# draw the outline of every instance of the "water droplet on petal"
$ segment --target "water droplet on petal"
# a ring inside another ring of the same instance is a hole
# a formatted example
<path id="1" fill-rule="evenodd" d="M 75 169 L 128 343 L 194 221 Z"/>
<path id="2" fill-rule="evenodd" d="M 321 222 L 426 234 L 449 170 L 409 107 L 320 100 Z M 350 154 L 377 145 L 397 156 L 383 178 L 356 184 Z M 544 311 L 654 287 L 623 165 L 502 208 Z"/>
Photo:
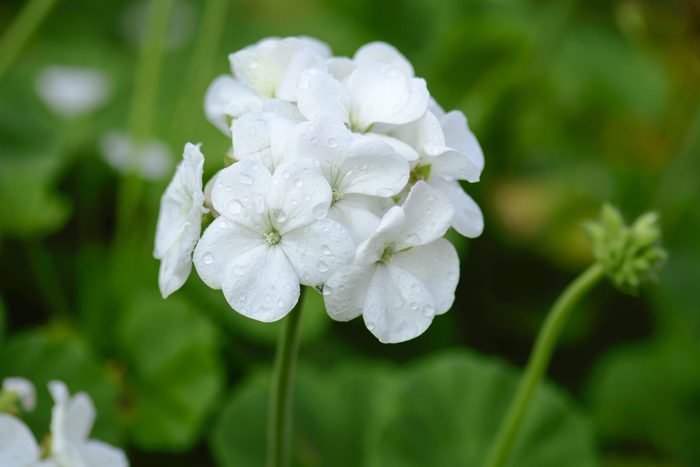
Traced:
<path id="1" fill-rule="evenodd" d="M 284 172 L 283 170 L 282 176 L 286 179 L 290 178 L 290 172 L 285 170 Z"/>
<path id="2" fill-rule="evenodd" d="M 331 136 L 328 140 L 328 146 L 332 148 L 338 147 L 337 146 L 337 142 L 336 138 L 332 137 Z"/>
<path id="3" fill-rule="evenodd" d="M 298 178 L 294 180 L 294 186 L 298 188 L 301 188 L 303 185 L 303 180 L 302 180 L 299 178 Z"/>
<path id="4" fill-rule="evenodd" d="M 326 205 L 324 204 L 319 204 L 315 206 L 314 205 L 312 212 L 313 215 L 315 219 L 319 220 L 323 219 L 327 216 L 328 210 Z"/>
<path id="5" fill-rule="evenodd" d="M 228 205 L 227 208 L 230 214 L 236 215 L 240 213 L 242 210 L 242 206 L 240 202 L 236 200 L 231 200 Z"/>
<path id="6" fill-rule="evenodd" d="M 366 323 L 366 326 L 368 330 L 373 331 L 375 327 L 376 326 L 372 323 Z"/>
<path id="7" fill-rule="evenodd" d="M 258 193 L 256 193 L 253 197 L 254 207 L 255 205 L 255 210 L 259 213 L 263 213 L 265 209 L 265 203 L 264 199 L 262 195 Z"/>
<path id="8" fill-rule="evenodd" d="M 245 294 L 241 294 L 239 297 L 239 301 L 243 302 L 246 301 L 247 297 Z"/>
<path id="9" fill-rule="evenodd" d="M 327 245 L 323 245 L 322 248 L 322 253 L 325 255 L 329 255 L 331 254 L 331 250 L 330 249 Z"/>
<path id="10" fill-rule="evenodd" d="M 240 174 L 239 179 L 240 182 L 245 185 L 251 185 L 253 181 L 251 177 L 245 174 Z"/>
<path id="11" fill-rule="evenodd" d="M 423 312 L 426 317 L 430 317 L 434 315 L 435 310 L 433 306 L 429 305 L 428 305 L 424 308 Z"/>
<path id="12" fill-rule="evenodd" d="M 214 259 L 214 257 L 212 253 L 207 253 L 203 256 L 202 260 L 204 264 L 209 265 L 213 263 Z"/>
<path id="13" fill-rule="evenodd" d="M 321 261 L 322 262 L 319 262 L 317 266 L 319 271 L 322 272 L 327 272 L 329 269 L 328 265 L 325 263 Z"/>
<path id="14" fill-rule="evenodd" d="M 410 305 L 410 308 L 414 311 L 418 310 L 419 306 L 416 302 L 412 302 Z"/>
<path id="15" fill-rule="evenodd" d="M 278 308 L 283 308 L 285 304 L 284 305 L 284 301 L 280 299 L 280 300 L 277 301 L 277 304 Z"/>

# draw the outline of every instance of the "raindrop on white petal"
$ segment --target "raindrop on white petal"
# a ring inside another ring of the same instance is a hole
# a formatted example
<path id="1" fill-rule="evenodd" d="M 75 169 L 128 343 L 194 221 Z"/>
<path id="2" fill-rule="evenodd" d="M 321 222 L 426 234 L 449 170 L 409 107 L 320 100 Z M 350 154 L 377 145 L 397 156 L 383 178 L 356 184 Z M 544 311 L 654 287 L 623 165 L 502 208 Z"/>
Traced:
<path id="1" fill-rule="evenodd" d="M 322 262 L 319 262 L 317 266 L 319 271 L 322 272 L 327 272 L 329 269 L 328 265 L 325 263 L 321 261 Z"/>
<path id="2" fill-rule="evenodd" d="M 322 248 L 322 253 L 325 255 L 329 255 L 331 254 L 331 250 L 330 249 L 327 245 L 323 245 Z"/>
<path id="3" fill-rule="evenodd" d="M 360 170 L 364 171 L 368 169 L 368 165 L 367 163 L 363 163 L 360 167 Z"/>
<path id="4" fill-rule="evenodd" d="M 290 176 L 290 172 L 285 170 L 284 172 L 283 170 L 282 176 L 286 179 L 288 179 Z"/>
<path id="5" fill-rule="evenodd" d="M 236 200 L 231 200 L 228 204 L 227 208 L 228 208 L 229 213 L 233 214 L 235 215 L 240 213 L 242 209 L 242 207 L 241 203 Z"/>
<path id="6" fill-rule="evenodd" d="M 416 302 L 412 302 L 410 305 L 410 308 L 414 311 L 418 310 L 419 306 Z"/>
<path id="7" fill-rule="evenodd" d="M 418 244 L 420 241 L 420 237 L 416 234 L 410 234 L 407 239 L 408 239 L 409 242 L 413 244 Z"/>
<path id="8" fill-rule="evenodd" d="M 247 185 L 251 185 L 253 181 L 251 177 L 245 174 L 240 174 L 239 179 L 242 184 Z"/>
<path id="9" fill-rule="evenodd" d="M 423 311 L 423 312 L 426 317 L 430 317 L 434 315 L 435 310 L 434 309 L 431 305 L 426 305 Z"/>
<path id="10" fill-rule="evenodd" d="M 322 293 L 324 296 L 328 296 L 332 294 L 333 293 L 333 289 L 329 286 L 327 284 L 325 285 L 324 285 Z"/>
<path id="11" fill-rule="evenodd" d="M 298 188 L 301 188 L 303 185 L 303 180 L 299 178 L 298 178 L 294 180 L 294 186 Z"/>
<path id="12" fill-rule="evenodd" d="M 265 203 L 264 199 L 262 195 L 258 193 L 257 193 L 253 195 L 253 200 L 255 208 L 258 213 L 263 213 L 265 209 Z"/>
<path id="13" fill-rule="evenodd" d="M 327 207 L 323 204 L 319 204 L 315 206 L 314 207 L 312 211 L 312 212 L 315 219 L 320 220 L 326 217 L 327 213 Z"/>
<path id="14" fill-rule="evenodd" d="M 277 217 L 277 222 L 283 223 L 284 222 L 287 220 L 287 216 L 285 212 L 282 210 L 281 209 Z"/>
<path id="15" fill-rule="evenodd" d="M 316 144 L 318 142 L 318 138 L 316 136 L 312 136 L 311 138 L 310 136 L 309 142 L 312 144 Z"/>
<path id="16" fill-rule="evenodd" d="M 245 294 L 241 294 L 239 297 L 239 301 L 243 302 L 246 301 L 247 297 Z"/>
<path id="17" fill-rule="evenodd" d="M 277 304 L 278 308 L 283 308 L 285 304 L 284 305 L 284 301 L 280 299 L 281 300 L 278 300 Z"/>
<path id="18" fill-rule="evenodd" d="M 328 140 L 328 146 L 332 148 L 338 147 L 337 146 L 337 142 L 336 138 L 332 137 L 331 136 Z"/>
<path id="19" fill-rule="evenodd" d="M 203 263 L 207 265 L 209 265 L 213 263 L 214 259 L 214 257 L 212 253 L 206 253 L 202 258 Z"/>
<path id="20" fill-rule="evenodd" d="M 392 196 L 393 193 L 392 190 L 391 190 L 387 188 L 382 188 L 378 191 L 378 195 L 382 197 L 387 197 Z"/>
<path id="21" fill-rule="evenodd" d="M 366 323 L 366 325 L 367 329 L 371 331 L 374 330 L 375 326 L 373 323 Z"/>

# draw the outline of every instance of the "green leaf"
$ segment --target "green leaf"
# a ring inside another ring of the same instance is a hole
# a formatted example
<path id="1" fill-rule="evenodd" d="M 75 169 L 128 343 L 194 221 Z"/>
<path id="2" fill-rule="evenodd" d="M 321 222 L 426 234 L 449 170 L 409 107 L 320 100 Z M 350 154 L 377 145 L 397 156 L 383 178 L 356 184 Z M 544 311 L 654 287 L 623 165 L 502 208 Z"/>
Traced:
<path id="1" fill-rule="evenodd" d="M 367 465 L 380 467 L 442 466 L 477 466 L 482 464 L 515 390 L 518 379 L 516 372 L 492 360 L 464 352 L 441 354 L 411 367 L 404 373 L 399 393 L 393 398 L 389 415 L 378 420 Z M 544 467 L 551 466 L 584 467 L 597 465 L 591 431 L 587 422 L 571 405 L 565 396 L 551 386 L 545 385 L 538 390 L 508 464 L 511 467 Z"/>
<path id="2" fill-rule="evenodd" d="M 5 308 L 4 303 L 1 298 L 0 301 L 0 348 L 3 348 L 1 347 L 4 341 L 6 330 L 6 323 Z"/>
<path id="3" fill-rule="evenodd" d="M 294 397 L 293 466 L 318 467 L 331 465 L 335 467 L 356 467 L 364 464 L 369 425 L 373 417 L 386 406 L 393 379 L 391 370 L 376 365 L 360 365 L 356 364 L 331 371 L 315 371 L 302 367 L 297 371 Z M 252 467 L 262 465 L 265 456 L 267 415 L 270 381 L 270 374 L 266 372 L 253 376 L 235 390 L 222 412 L 211 437 L 211 445 L 219 466 Z"/>
<path id="4" fill-rule="evenodd" d="M 81 391 L 87 392 L 94 401 L 97 411 L 97 418 L 91 437 L 112 443 L 117 436 L 119 427 L 116 418 L 117 395 L 118 391 L 114 381 L 110 379 L 108 369 L 98 363 L 90 349 L 74 336 L 67 334 L 65 329 L 54 328 L 46 331 L 32 331 L 10 339 L 0 355 L 0 380 L 10 376 L 21 376 L 31 381 L 37 388 L 37 405 L 36 410 L 23 416 L 36 435 L 41 439 L 49 430 L 50 413 L 53 402 L 48 392 L 47 383 L 53 379 L 64 381 L 72 394 Z"/>
<path id="5" fill-rule="evenodd" d="M 201 428 L 222 388 L 224 381 L 223 365 L 220 355 L 220 336 L 214 325 L 183 299 L 174 297 L 164 300 L 154 294 L 138 296 L 122 316 L 118 332 L 122 350 L 128 361 L 130 382 L 133 386 L 131 422 L 130 426 L 133 439 L 140 447 L 150 450 L 184 450 L 192 446 L 198 439 Z"/>

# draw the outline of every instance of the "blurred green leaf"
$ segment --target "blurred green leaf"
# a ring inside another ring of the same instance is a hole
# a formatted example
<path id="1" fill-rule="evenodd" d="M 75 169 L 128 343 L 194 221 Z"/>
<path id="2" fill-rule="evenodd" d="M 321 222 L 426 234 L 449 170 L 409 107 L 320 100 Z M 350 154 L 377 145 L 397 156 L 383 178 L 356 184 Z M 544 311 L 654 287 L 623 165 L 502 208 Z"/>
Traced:
<path id="1" fill-rule="evenodd" d="M 217 328 L 186 301 L 178 297 L 163 300 L 154 293 L 137 297 L 121 318 L 118 332 L 122 350 L 128 361 L 127 375 L 132 386 L 133 409 L 131 421 L 131 433 L 134 440 L 141 447 L 151 450 L 182 450 L 188 448 L 197 441 L 202 425 L 221 391 L 224 380 L 223 365 L 219 354 L 220 338 Z"/>
<path id="2" fill-rule="evenodd" d="M 4 303 L 2 299 L 0 297 L 0 349 L 5 339 L 6 327 L 6 315 Z"/>
<path id="3" fill-rule="evenodd" d="M 480 465 L 483 461 L 516 388 L 518 373 L 492 360 L 464 352 L 440 354 L 415 365 L 404 373 L 399 393 L 392 399 L 392 409 L 387 417 L 380 418 L 370 451 L 369 466 L 385 467 L 438 466 L 444 467 Z M 592 433 L 587 421 L 561 392 L 549 385 L 545 385 L 538 390 L 508 464 L 513 467 L 527 466 L 538 467 L 557 466 L 578 467 L 597 465 Z"/>
<path id="4" fill-rule="evenodd" d="M 37 330 L 12 337 L 0 354 L 0 380 L 9 376 L 20 376 L 28 379 L 36 386 L 38 398 L 36 410 L 23 416 L 40 440 L 49 430 L 50 413 L 53 402 L 48 392 L 47 385 L 49 381 L 56 379 L 66 383 L 71 393 L 83 391 L 90 395 L 94 402 L 97 410 L 97 418 L 91 437 L 113 443 L 117 437 L 119 426 L 115 414 L 118 390 L 114 381 L 110 379 L 107 368 L 99 364 L 90 349 L 82 342 L 61 328 L 54 328 L 47 330 Z"/>
<path id="5" fill-rule="evenodd" d="M 356 467 L 363 465 L 371 420 L 387 405 L 386 398 L 392 385 L 392 371 L 373 364 L 362 365 L 357 364 L 341 367 L 332 371 L 316 371 L 302 367 L 297 371 L 294 396 L 293 465 L 309 467 L 318 466 Z M 212 448 L 219 465 L 223 467 L 256 467 L 262 465 L 265 455 L 267 415 L 270 381 L 270 374 L 266 372 L 251 377 L 236 389 L 225 406 L 215 427 L 211 439 Z"/>

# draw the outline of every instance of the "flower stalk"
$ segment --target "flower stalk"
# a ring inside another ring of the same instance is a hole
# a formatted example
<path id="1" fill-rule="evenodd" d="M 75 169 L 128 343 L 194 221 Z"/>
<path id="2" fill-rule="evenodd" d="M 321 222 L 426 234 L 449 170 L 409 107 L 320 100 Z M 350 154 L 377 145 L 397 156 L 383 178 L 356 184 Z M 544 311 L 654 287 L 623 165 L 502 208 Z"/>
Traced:
<path id="1" fill-rule="evenodd" d="M 58 0 L 30 0 L 24 7 L 18 16 L 0 39 L 0 76 L 1 78 L 14 61 L 25 44 L 48 14 Z"/>
<path id="2" fill-rule="evenodd" d="M 269 409 L 267 447 L 267 467 L 289 467 L 291 441 L 293 382 L 299 343 L 299 333 L 303 301 L 304 290 L 303 288 L 298 303 L 289 314 L 280 333 L 273 376 Z"/>
<path id="3" fill-rule="evenodd" d="M 595 263 L 578 276 L 562 293 L 549 312 L 542 328 L 539 333 L 532 353 L 514 399 L 510 406 L 487 459 L 485 467 L 500 467 L 506 464 L 518 434 L 536 390 L 545 374 L 560 335 L 572 311 L 580 301 L 605 275 L 605 270 L 599 263 Z"/>

